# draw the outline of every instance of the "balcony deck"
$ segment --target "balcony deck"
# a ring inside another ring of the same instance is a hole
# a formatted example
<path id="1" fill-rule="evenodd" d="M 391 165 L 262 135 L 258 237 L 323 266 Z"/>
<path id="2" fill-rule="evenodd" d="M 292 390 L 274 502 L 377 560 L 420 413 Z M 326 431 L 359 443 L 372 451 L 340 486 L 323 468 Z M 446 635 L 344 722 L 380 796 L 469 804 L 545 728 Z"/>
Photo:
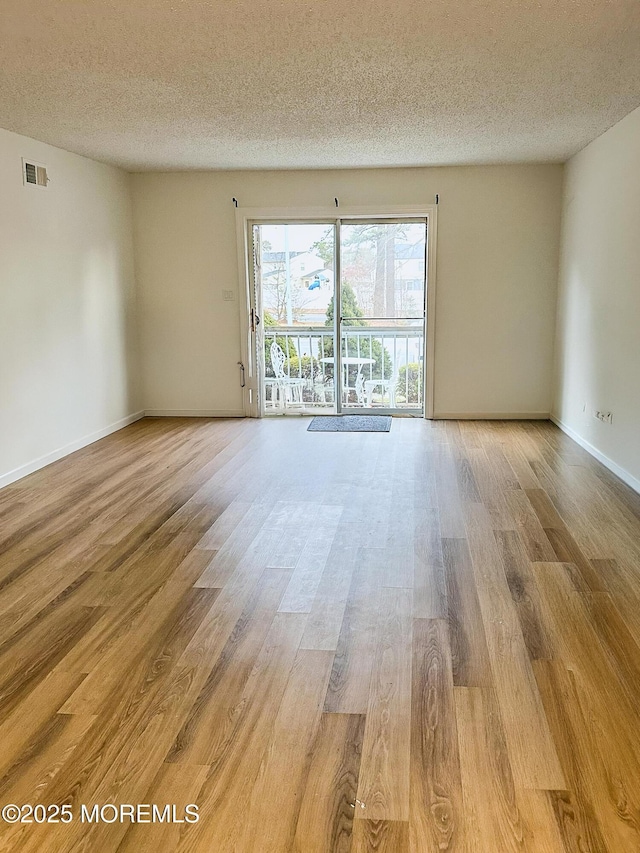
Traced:
<path id="1" fill-rule="evenodd" d="M 370 327 L 354 326 L 343 332 L 341 340 L 341 355 L 344 366 L 342 398 L 342 407 L 422 412 L 424 403 L 424 336 L 422 327 L 390 326 L 384 327 Z M 333 411 L 336 405 L 333 356 L 334 338 L 332 329 L 323 325 L 294 326 L 266 326 L 264 333 L 265 415 L 290 411 Z M 276 341 L 285 355 L 284 378 L 279 382 L 271 363 L 271 345 Z M 296 394 L 286 392 L 295 386 Z"/>

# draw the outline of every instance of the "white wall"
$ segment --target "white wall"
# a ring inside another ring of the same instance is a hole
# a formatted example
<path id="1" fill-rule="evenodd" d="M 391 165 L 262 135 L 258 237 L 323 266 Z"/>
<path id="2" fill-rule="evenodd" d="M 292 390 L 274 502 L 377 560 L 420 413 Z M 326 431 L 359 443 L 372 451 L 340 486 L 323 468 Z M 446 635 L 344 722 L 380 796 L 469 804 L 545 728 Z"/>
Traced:
<path id="1" fill-rule="evenodd" d="M 606 460 L 615 471 L 640 491 L 640 107 L 585 148 L 567 163 L 564 193 L 561 264 L 559 292 L 556 355 L 556 396 L 553 414 L 572 434 Z M 613 412 L 613 424 L 603 424 L 592 416 L 597 409 Z"/>
<path id="2" fill-rule="evenodd" d="M 136 264 L 140 301 L 142 368 L 145 410 L 230 413 L 242 411 L 237 362 L 240 357 L 238 302 L 222 302 L 222 289 L 237 289 L 238 278 L 234 211 L 231 200 L 235 195 L 242 207 L 301 207 L 331 205 L 337 195 L 342 205 L 431 204 L 439 192 L 435 410 L 437 414 L 546 414 L 550 413 L 562 174 L 561 165 L 288 172 L 145 173 L 133 176 Z"/>
<path id="3" fill-rule="evenodd" d="M 0 129 L 0 486 L 5 484 L 107 432 L 140 409 L 135 379 L 137 367 L 130 180 L 127 173 Z M 21 156 L 47 165 L 51 181 L 47 190 L 23 186 Z"/>

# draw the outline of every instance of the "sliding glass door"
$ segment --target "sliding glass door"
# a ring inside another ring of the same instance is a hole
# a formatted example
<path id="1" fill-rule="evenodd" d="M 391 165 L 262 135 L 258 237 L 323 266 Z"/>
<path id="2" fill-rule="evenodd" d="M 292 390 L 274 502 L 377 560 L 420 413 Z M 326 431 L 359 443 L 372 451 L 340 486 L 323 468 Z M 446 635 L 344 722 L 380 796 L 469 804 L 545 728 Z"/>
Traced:
<path id="1" fill-rule="evenodd" d="M 278 414 L 336 412 L 336 389 L 334 381 L 335 227 L 335 222 L 326 223 L 286 222 L 282 223 L 257 223 L 252 226 L 253 254 L 253 284 L 255 312 L 252 318 L 256 341 L 258 372 L 261 380 L 259 392 L 263 415 Z"/>
<path id="2" fill-rule="evenodd" d="M 340 223 L 340 344 L 342 392 L 340 397 L 341 411 L 369 410 L 423 414 L 424 408 L 424 334 L 425 312 L 426 224 L 424 220 L 374 220 L 344 221 Z"/>
<path id="3" fill-rule="evenodd" d="M 353 219 L 328 222 L 252 222 L 251 325 L 261 415 L 376 412 L 424 414 L 426 219 Z"/>

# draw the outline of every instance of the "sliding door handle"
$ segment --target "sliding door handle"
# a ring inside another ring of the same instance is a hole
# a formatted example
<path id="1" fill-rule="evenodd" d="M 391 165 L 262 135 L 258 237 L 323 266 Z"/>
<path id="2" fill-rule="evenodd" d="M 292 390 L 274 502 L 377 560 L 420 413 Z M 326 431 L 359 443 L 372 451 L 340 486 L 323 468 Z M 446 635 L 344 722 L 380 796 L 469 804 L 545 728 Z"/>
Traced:
<path id="1" fill-rule="evenodd" d="M 260 318 L 256 311 L 252 307 L 250 315 L 250 324 L 252 333 L 255 333 L 260 322 Z"/>
<path id="2" fill-rule="evenodd" d="M 241 383 L 241 387 L 244 388 L 246 384 L 245 379 L 245 368 L 244 364 L 240 361 L 237 362 L 237 363 L 241 370 L 242 376 Z"/>

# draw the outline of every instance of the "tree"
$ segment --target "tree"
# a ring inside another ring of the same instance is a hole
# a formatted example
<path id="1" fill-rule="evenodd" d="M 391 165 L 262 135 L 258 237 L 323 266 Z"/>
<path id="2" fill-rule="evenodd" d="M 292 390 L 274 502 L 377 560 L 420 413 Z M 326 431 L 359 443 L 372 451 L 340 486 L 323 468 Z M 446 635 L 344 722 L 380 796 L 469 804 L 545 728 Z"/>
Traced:
<path id="1" fill-rule="evenodd" d="M 406 238 L 407 228 L 405 223 L 391 224 L 374 223 L 346 226 L 343 230 L 343 275 L 347 270 L 353 281 L 355 271 L 360 266 L 360 279 L 353 282 L 362 298 L 369 292 L 372 297 L 368 307 L 371 316 L 379 318 L 395 318 L 397 313 L 396 302 L 396 240 Z"/>
<path id="2" fill-rule="evenodd" d="M 334 230 L 332 225 L 318 242 L 313 243 L 311 247 L 322 260 L 326 269 L 333 269 L 335 253 L 334 236 Z"/>
<path id="3" fill-rule="evenodd" d="M 366 321 L 358 318 L 364 318 L 364 314 L 357 302 L 356 295 L 352 287 L 348 282 L 344 281 L 341 286 L 342 308 L 342 316 L 350 318 L 350 325 L 366 326 Z M 334 322 L 335 300 L 335 293 L 330 300 L 327 308 L 325 326 L 332 327 Z"/>
<path id="4" fill-rule="evenodd" d="M 396 313 L 395 271 L 395 241 L 399 226 L 386 226 L 385 256 L 385 292 L 386 314 L 377 316 L 383 316 L 395 319 Z"/>
<path id="5" fill-rule="evenodd" d="M 376 317 L 385 317 L 385 242 L 383 229 L 378 227 L 375 231 L 375 239 L 376 255 L 374 288 L 373 307 L 373 315 Z"/>
<path id="6" fill-rule="evenodd" d="M 262 277 L 263 297 L 273 310 L 276 316 L 276 320 L 283 324 L 287 324 L 288 307 L 291 306 L 294 323 L 298 320 L 305 307 L 311 301 L 307 290 L 301 287 L 299 281 L 290 275 L 289 280 L 290 293 L 287 293 L 287 276 L 286 265 L 284 261 L 278 261 L 274 266 L 269 275 Z"/>
<path id="7" fill-rule="evenodd" d="M 376 339 L 375 333 L 372 329 L 372 337 L 346 334 L 346 349 L 351 356 L 359 352 L 361 358 L 373 358 L 374 362 L 371 368 L 371 374 L 377 378 L 389 378 L 393 368 L 391 358 L 387 350 L 383 348 L 381 340 Z M 341 286 L 343 317 L 349 317 L 349 327 L 368 327 L 362 310 L 358 304 L 355 292 L 349 283 L 344 281 Z M 333 328 L 335 308 L 335 296 L 331 297 L 327 310 L 326 326 Z M 353 387 L 357 378 L 358 370 L 358 365 L 351 365 L 347 368 L 348 384 Z M 326 347 L 326 357 L 334 356 L 333 347 L 333 340 L 329 340 Z M 365 372 L 369 375 L 369 368 L 365 366 Z"/>

